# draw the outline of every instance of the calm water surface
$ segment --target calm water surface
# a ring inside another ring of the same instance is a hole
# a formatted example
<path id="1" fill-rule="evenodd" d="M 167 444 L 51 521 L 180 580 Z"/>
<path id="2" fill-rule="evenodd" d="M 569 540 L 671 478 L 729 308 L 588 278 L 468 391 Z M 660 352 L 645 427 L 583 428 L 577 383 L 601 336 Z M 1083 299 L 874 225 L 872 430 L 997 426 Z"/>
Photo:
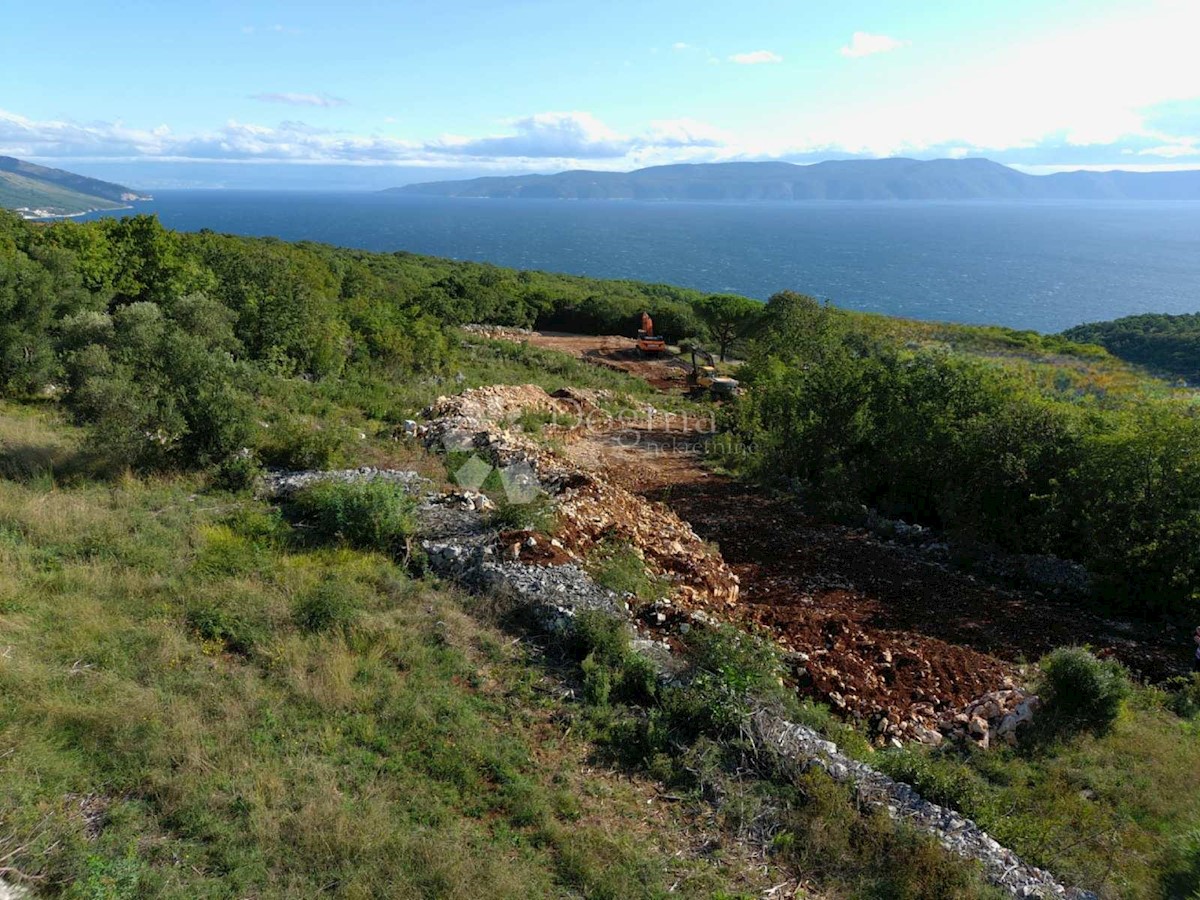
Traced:
<path id="1" fill-rule="evenodd" d="M 156 212 L 167 227 L 312 240 L 378 251 L 402 250 L 523 268 L 672 283 L 709 291 L 735 292 L 762 299 L 785 287 L 826 298 L 841 306 L 911 317 L 1057 331 L 1075 324 L 1140 312 L 1194 312 L 1200 310 L 1200 203 L 804 202 L 787 204 L 481 200 L 402 197 L 384 194 L 217 191 L 164 191 L 137 209 Z"/>

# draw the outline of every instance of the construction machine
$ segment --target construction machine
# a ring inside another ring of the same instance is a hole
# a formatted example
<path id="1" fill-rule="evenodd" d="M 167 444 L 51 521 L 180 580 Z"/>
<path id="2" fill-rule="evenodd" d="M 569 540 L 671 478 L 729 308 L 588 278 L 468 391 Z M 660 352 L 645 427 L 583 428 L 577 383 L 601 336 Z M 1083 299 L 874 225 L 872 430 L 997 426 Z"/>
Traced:
<path id="1" fill-rule="evenodd" d="M 692 345 L 691 350 L 691 366 L 687 376 L 688 383 L 695 391 L 708 390 L 715 396 L 727 397 L 737 395 L 740 386 L 736 379 L 718 374 L 714 357 L 708 350 Z"/>
<path id="2" fill-rule="evenodd" d="M 638 332 L 637 348 L 640 354 L 658 356 L 666 353 L 666 342 L 663 336 L 654 334 L 653 320 L 646 311 L 641 314 L 641 327 Z"/>

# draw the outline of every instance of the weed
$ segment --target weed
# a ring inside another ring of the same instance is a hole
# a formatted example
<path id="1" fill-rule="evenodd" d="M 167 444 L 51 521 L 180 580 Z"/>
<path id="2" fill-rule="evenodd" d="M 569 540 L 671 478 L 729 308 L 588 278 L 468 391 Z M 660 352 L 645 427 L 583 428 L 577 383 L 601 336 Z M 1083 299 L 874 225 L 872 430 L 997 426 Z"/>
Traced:
<path id="1" fill-rule="evenodd" d="M 380 551 L 391 554 L 407 553 L 417 526 L 415 514 L 416 501 L 402 485 L 379 479 L 350 482 L 322 481 L 298 492 L 292 501 L 299 515 L 314 527 L 318 536 L 342 541 L 355 548 Z"/>
<path id="2" fill-rule="evenodd" d="M 491 527 L 501 530 L 524 530 L 537 532 L 548 535 L 554 534 L 558 526 L 558 513 L 553 501 L 546 493 L 539 493 L 527 502 L 514 502 L 507 499 L 501 491 L 494 494 L 495 508 L 489 515 L 488 523 Z"/>
<path id="3" fill-rule="evenodd" d="M 629 544 L 601 544 L 591 554 L 586 564 L 588 571 L 598 584 L 620 595 L 632 595 L 643 601 L 651 601 L 665 596 L 667 592 L 667 582 L 650 574 L 642 556 Z"/>

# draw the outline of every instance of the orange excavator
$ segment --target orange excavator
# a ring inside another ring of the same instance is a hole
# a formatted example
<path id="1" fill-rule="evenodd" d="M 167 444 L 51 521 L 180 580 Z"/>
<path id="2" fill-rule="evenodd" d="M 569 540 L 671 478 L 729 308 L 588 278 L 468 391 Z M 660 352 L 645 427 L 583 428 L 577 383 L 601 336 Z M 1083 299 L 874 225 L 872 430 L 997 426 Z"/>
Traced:
<path id="1" fill-rule="evenodd" d="M 653 320 L 646 311 L 641 314 L 641 327 L 638 332 L 637 349 L 643 355 L 663 355 L 666 351 L 666 342 L 663 336 L 654 334 Z"/>

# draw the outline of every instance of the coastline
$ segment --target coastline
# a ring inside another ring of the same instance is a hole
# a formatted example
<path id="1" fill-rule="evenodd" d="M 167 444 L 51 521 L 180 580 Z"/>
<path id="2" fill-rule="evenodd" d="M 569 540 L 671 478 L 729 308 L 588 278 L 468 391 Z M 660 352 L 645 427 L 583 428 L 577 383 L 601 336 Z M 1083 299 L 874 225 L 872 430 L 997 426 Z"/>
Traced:
<path id="1" fill-rule="evenodd" d="M 79 211 L 67 213 L 55 213 L 40 209 L 18 208 L 14 210 L 24 221 L 43 221 L 76 218 L 95 212 L 109 212 L 134 209 L 133 205 L 120 205 L 116 206 L 95 207 Z"/>

